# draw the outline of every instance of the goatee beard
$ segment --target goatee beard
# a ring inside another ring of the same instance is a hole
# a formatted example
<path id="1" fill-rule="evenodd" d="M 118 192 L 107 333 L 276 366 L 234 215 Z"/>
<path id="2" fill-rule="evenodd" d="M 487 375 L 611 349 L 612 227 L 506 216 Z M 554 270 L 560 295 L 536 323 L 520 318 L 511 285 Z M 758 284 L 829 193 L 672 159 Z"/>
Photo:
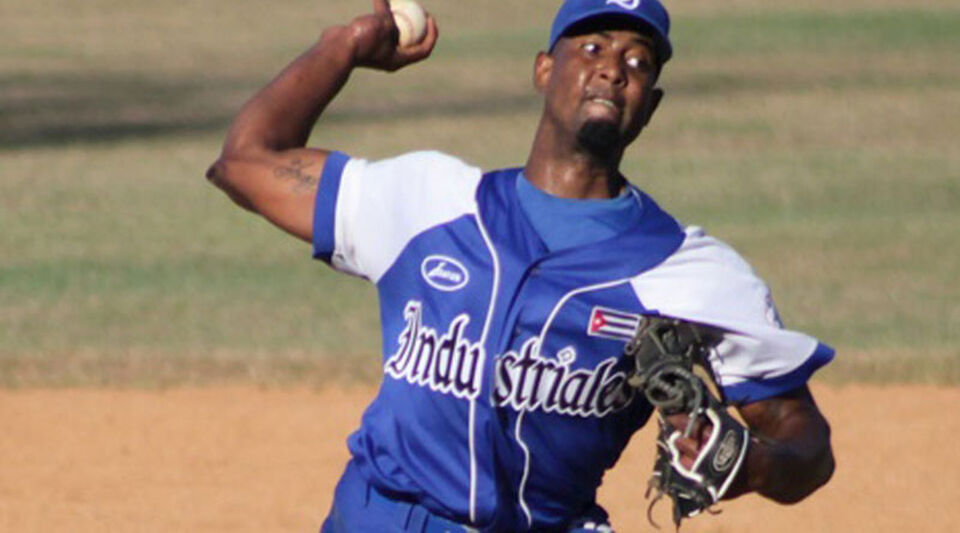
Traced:
<path id="1" fill-rule="evenodd" d="M 606 121 L 592 120 L 585 123 L 580 129 L 577 134 L 577 141 L 585 150 L 594 155 L 599 156 L 607 156 L 616 152 L 619 148 L 621 137 L 616 125 Z"/>

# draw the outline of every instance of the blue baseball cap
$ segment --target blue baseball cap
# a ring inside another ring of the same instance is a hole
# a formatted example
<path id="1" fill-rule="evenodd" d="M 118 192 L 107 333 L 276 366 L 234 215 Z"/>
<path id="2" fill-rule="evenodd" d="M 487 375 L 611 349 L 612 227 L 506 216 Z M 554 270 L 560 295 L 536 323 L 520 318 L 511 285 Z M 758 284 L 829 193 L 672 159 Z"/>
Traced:
<path id="1" fill-rule="evenodd" d="M 669 39 L 670 20 L 668 12 L 659 0 L 566 0 L 558 11 L 552 26 L 548 50 L 552 50 L 557 41 L 574 26 L 587 20 L 605 17 L 612 17 L 635 20 L 641 28 L 649 31 L 654 40 L 654 44 L 660 65 L 666 63 L 672 55 L 672 46 Z"/>

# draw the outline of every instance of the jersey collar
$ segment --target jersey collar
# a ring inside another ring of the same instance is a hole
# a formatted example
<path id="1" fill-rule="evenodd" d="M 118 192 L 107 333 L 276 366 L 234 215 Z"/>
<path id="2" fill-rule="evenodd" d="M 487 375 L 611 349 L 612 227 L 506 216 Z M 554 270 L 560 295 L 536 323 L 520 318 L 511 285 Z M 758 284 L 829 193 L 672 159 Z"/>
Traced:
<path id="1" fill-rule="evenodd" d="M 582 277 L 585 284 L 595 283 L 597 279 L 623 279 L 635 276 L 660 264 L 676 251 L 684 241 L 685 235 L 679 223 L 656 204 L 653 199 L 631 184 L 631 191 L 642 204 L 642 215 L 636 224 L 610 239 L 550 253 L 525 215 L 516 193 L 516 181 L 522 169 L 512 168 L 485 173 L 477 190 L 477 202 L 481 221 L 497 249 L 508 252 L 522 263 L 538 263 L 541 269 L 560 270 L 568 277 Z"/>

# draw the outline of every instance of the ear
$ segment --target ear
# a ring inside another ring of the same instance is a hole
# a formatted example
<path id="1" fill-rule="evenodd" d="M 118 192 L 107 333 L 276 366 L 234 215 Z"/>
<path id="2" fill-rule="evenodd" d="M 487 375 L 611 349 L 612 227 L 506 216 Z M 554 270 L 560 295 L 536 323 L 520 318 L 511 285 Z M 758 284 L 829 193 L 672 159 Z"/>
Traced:
<path id="1" fill-rule="evenodd" d="M 644 127 L 649 123 L 663 98 L 664 92 L 662 88 L 656 87 L 651 90 L 646 106 L 644 120 Z"/>
<path id="2" fill-rule="evenodd" d="M 534 86 L 539 93 L 544 93 L 551 77 L 553 64 L 554 60 L 553 56 L 545 52 L 541 51 L 537 55 L 534 66 L 533 79 Z"/>

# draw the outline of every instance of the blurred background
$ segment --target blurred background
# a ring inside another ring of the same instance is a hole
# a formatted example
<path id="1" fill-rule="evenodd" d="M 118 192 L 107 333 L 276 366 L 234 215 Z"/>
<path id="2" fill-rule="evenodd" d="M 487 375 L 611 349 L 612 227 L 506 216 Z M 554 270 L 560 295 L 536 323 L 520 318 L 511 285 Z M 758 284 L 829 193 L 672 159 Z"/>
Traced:
<path id="1" fill-rule="evenodd" d="M 369 9 L 369 1 L 131 0 L 2 0 L 0 7 L 0 385 L 8 387 L 112 385 L 146 387 L 227 382 L 318 385 L 333 380 L 374 380 L 378 374 L 380 345 L 374 292 L 366 283 L 336 274 L 310 258 L 310 248 L 236 207 L 202 178 L 206 168 L 217 156 L 227 125 L 244 100 L 316 39 L 321 29 Z M 672 3 L 675 55 L 661 80 L 667 96 L 653 123 L 627 155 L 625 173 L 678 217 L 732 243 L 770 284 L 786 324 L 834 344 L 840 356 L 817 377 L 830 383 L 881 382 L 960 383 L 960 7 L 956 0 L 686 0 Z M 545 44 L 556 0 L 423 1 L 440 23 L 441 37 L 433 59 L 394 75 L 359 71 L 319 124 L 310 143 L 373 159 L 425 148 L 447 151 L 486 169 L 523 163 L 541 107 L 529 81 L 533 57 Z"/>

